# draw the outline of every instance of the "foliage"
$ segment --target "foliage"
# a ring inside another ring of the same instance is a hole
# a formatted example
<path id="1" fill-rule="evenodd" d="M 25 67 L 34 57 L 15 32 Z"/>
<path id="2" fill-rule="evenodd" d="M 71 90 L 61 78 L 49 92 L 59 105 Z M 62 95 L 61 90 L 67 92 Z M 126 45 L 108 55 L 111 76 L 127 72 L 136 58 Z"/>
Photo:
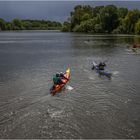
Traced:
<path id="1" fill-rule="evenodd" d="M 62 24 L 58 22 L 52 21 L 46 20 L 48 21 L 42 20 L 22 20 L 15 18 L 17 19 L 14 19 L 10 22 L 6 22 L 2 19 L 0 19 L 0 30 L 53 30 L 60 29 L 62 28 Z"/>
<path id="2" fill-rule="evenodd" d="M 84 21 L 79 25 L 78 25 L 72 30 L 75 32 L 85 32 L 89 33 L 90 32 L 94 33 L 95 31 L 95 27 L 94 29 L 96 22 L 96 20 L 92 19 L 88 19 L 90 20 Z"/>
<path id="3" fill-rule="evenodd" d="M 80 23 L 84 20 L 92 18 L 92 7 L 88 6 L 90 5 L 84 6 L 78 5 L 73 9 L 75 10 L 71 12 L 71 31 L 76 25 L 80 25 Z"/>
<path id="4" fill-rule="evenodd" d="M 120 7 L 122 8 L 118 8 L 118 16 L 119 18 L 123 18 L 127 15 L 128 11 L 128 9 L 126 8 Z"/>
<path id="5" fill-rule="evenodd" d="M 62 31 L 84 32 L 91 33 L 122 33 L 126 34 L 133 33 L 140 34 L 139 29 L 139 22 L 138 22 L 140 19 L 140 11 L 136 9 L 132 10 L 128 10 L 127 8 L 120 7 L 122 8 L 117 8 L 117 7 L 113 5 L 101 6 L 92 7 L 88 5 L 83 6 L 78 4 L 70 14 L 69 21 L 69 25 L 63 24 L 63 29 Z"/>
<path id="6" fill-rule="evenodd" d="M 9 22 L 8 21 L 5 25 L 5 30 L 12 30 L 12 24 Z"/>
<path id="7" fill-rule="evenodd" d="M 71 30 L 71 24 L 68 22 L 64 22 L 63 25 L 62 30 L 63 32 L 67 32 Z"/>
<path id="8" fill-rule="evenodd" d="M 115 29 L 118 25 L 118 21 L 117 8 L 116 7 L 112 5 L 109 5 L 105 7 L 101 10 L 100 15 L 100 22 L 104 31 L 109 33 L 113 31 L 113 29 Z"/>
<path id="9" fill-rule="evenodd" d="M 140 19 L 135 25 L 135 32 L 136 34 L 140 34 Z"/>
<path id="10" fill-rule="evenodd" d="M 0 19 L 0 30 L 5 30 L 5 21 L 2 19 Z"/>
<path id="11" fill-rule="evenodd" d="M 14 19 L 12 22 L 12 29 L 14 30 L 18 30 L 22 29 L 22 23 L 20 19 Z"/>

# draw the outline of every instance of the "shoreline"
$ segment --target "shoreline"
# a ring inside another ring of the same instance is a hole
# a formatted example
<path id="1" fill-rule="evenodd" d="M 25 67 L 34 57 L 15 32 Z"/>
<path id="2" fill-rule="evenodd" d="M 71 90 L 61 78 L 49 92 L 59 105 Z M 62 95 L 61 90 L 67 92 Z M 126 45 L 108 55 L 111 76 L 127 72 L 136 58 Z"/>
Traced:
<path id="1" fill-rule="evenodd" d="M 78 32 L 64 32 L 60 30 L 2 30 L 4 31 L 0 31 L 0 33 L 11 32 L 57 32 L 68 33 L 81 34 L 81 35 L 84 34 L 82 35 L 96 36 L 133 36 L 140 37 L 140 35 L 136 34 L 119 34 L 105 33 L 92 33 Z"/>

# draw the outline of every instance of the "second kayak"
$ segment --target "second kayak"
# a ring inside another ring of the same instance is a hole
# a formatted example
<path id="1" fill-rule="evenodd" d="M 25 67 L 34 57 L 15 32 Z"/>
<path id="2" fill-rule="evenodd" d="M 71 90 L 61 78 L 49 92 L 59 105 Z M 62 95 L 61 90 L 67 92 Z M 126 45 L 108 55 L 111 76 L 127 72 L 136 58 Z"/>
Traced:
<path id="1" fill-rule="evenodd" d="M 102 70 L 99 70 L 99 68 L 95 61 L 93 61 L 92 65 L 93 63 L 93 67 L 92 70 L 94 70 L 95 69 L 98 74 L 103 75 L 109 78 L 110 79 L 112 75 L 112 73 Z"/>

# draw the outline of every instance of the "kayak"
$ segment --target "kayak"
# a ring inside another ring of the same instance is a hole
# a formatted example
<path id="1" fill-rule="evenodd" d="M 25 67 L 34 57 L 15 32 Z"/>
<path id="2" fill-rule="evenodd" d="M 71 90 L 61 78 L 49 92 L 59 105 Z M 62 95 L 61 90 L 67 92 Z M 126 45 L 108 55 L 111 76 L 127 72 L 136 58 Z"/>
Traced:
<path id="1" fill-rule="evenodd" d="M 65 78 L 66 76 L 66 80 L 64 77 L 62 80 L 63 84 L 57 85 L 56 84 L 54 89 L 52 89 L 51 87 L 50 92 L 52 95 L 55 95 L 58 91 L 59 93 L 66 84 L 69 80 L 70 78 L 70 68 L 68 68 L 65 73 L 64 76 Z"/>
<path id="2" fill-rule="evenodd" d="M 110 79 L 112 75 L 112 73 L 102 70 L 99 70 L 99 68 L 97 64 L 95 64 L 97 63 L 93 61 L 93 65 L 92 70 L 94 70 L 95 69 L 98 74 L 101 75 L 108 77 Z"/>
<path id="3" fill-rule="evenodd" d="M 132 48 L 133 49 L 140 48 L 140 45 L 127 45 L 127 48 Z"/>
<path id="4" fill-rule="evenodd" d="M 92 70 L 94 70 L 95 69 L 98 74 L 101 75 L 105 76 L 109 78 L 111 78 L 112 74 L 112 73 L 102 70 L 99 70 L 99 68 L 97 64 L 93 61 L 93 65 Z"/>

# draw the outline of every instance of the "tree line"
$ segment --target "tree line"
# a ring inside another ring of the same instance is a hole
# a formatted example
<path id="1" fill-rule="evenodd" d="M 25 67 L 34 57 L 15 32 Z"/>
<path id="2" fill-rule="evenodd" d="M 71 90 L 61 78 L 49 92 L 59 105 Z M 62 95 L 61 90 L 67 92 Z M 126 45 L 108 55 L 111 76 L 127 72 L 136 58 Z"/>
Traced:
<path id="1" fill-rule="evenodd" d="M 67 22 L 66 20 L 63 24 L 62 31 L 78 32 L 97 33 L 108 33 L 127 34 L 140 34 L 140 11 L 137 9 L 129 10 L 126 8 L 122 8 L 124 7 L 119 8 L 113 5 L 101 6 L 92 7 L 88 5 L 79 5 L 75 6 L 73 11 L 70 13 L 70 17 L 69 17 Z"/>
<path id="2" fill-rule="evenodd" d="M 61 29 L 62 25 L 60 22 L 51 21 L 47 20 L 21 20 L 17 18 L 12 20 L 11 22 L 6 22 L 4 19 L 0 18 L 0 30 L 56 30 Z"/>

